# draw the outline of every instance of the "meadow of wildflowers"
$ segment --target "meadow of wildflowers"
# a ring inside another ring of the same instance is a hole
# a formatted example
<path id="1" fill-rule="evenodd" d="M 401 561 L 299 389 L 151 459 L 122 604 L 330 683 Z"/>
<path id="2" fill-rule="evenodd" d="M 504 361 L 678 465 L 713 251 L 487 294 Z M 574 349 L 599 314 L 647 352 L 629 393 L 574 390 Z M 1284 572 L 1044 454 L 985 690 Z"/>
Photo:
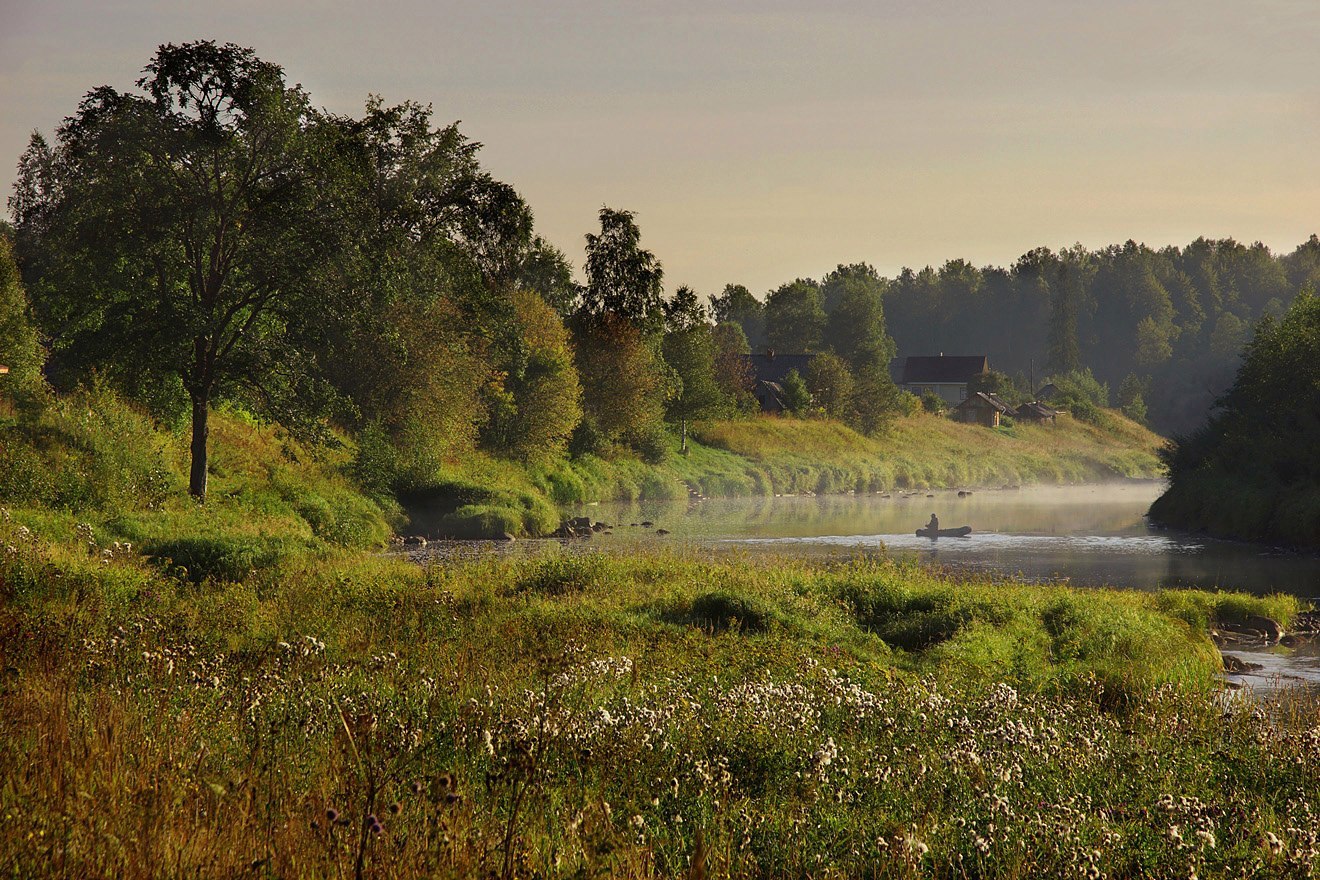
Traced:
<path id="1" fill-rule="evenodd" d="M 418 567 L 402 560 L 344 552 L 294 557 L 233 582 L 192 579 L 142 560 L 131 547 L 101 546 L 94 528 L 76 524 L 63 539 L 5 518 L 0 532 L 0 875 L 14 877 L 783 877 L 1310 877 L 1320 856 L 1320 722 L 1307 697 L 1272 704 L 1223 693 L 1206 627 L 1221 616 L 1264 613 L 1285 621 L 1298 605 L 1286 597 L 1083 590 L 945 577 L 887 560 L 846 563 L 546 554 Z"/>

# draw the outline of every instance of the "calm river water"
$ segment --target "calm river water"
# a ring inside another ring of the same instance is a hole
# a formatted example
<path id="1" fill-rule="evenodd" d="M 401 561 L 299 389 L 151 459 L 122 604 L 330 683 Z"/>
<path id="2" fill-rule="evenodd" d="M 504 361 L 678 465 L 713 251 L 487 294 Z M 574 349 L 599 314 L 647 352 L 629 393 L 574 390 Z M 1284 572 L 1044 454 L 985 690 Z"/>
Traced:
<path id="1" fill-rule="evenodd" d="M 1019 489 L 977 490 L 961 497 L 952 490 L 881 495 L 714 499 L 688 504 L 601 505 L 583 510 L 595 519 L 617 524 L 614 535 L 595 542 L 667 541 L 710 550 L 809 555 L 888 553 L 938 565 L 1082 586 L 1111 586 L 1150 589 L 1179 586 L 1267 593 L 1287 592 L 1306 597 L 1320 596 L 1320 558 L 1150 528 L 1143 515 L 1163 488 L 1158 481 L 1143 481 L 1073 487 L 1030 487 Z M 935 512 L 944 528 L 968 525 L 974 530 L 967 538 L 926 539 L 914 534 Z M 662 538 L 636 524 L 648 519 L 672 533 Z"/>

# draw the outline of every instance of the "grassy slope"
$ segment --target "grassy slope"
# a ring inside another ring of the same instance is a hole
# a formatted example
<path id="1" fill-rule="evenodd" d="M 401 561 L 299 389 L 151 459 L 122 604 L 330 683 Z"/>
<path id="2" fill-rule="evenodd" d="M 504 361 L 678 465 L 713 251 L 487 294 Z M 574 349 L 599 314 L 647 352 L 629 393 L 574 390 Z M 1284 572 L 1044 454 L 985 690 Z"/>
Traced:
<path id="1" fill-rule="evenodd" d="M 897 420 L 882 437 L 867 438 L 838 423 L 779 419 L 710 423 L 699 426 L 694 433 L 702 443 L 742 455 L 768 476 L 775 491 L 826 491 L 997 485 L 1031 483 L 1070 483 L 1126 477 L 1154 477 L 1160 467 L 1155 452 L 1163 439 L 1116 413 L 1107 413 L 1104 428 L 1067 418 L 1052 426 L 1021 424 L 995 430 L 923 414 Z M 692 469 L 700 475 L 700 463 Z"/>
<path id="2" fill-rule="evenodd" d="M 19 521 L 54 539 L 66 538 L 83 522 L 102 544 L 128 541 L 141 551 L 170 558 L 200 578 L 209 572 L 231 576 L 296 555 L 381 546 L 400 517 L 398 511 L 364 497 L 340 472 L 351 450 L 308 449 L 268 426 L 257 425 L 240 415 L 217 411 L 211 418 L 210 492 L 204 506 L 187 497 L 188 442 L 183 433 L 165 430 L 108 392 L 92 390 L 53 401 L 39 416 L 22 420 L 0 413 L 0 503 Z"/>

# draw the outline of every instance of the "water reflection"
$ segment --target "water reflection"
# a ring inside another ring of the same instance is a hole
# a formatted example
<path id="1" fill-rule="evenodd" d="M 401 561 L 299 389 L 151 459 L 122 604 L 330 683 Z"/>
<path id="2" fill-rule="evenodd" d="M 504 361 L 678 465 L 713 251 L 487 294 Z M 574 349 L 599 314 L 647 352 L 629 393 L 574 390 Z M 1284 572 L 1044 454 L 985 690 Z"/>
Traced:
<path id="1" fill-rule="evenodd" d="M 1090 586 L 1106 585 L 1139 588 L 1186 587 L 1235 589 L 1261 593 L 1284 591 L 1309 597 L 1320 593 L 1320 557 L 1268 551 L 1246 544 L 1211 541 L 1192 535 L 1150 529 L 1144 513 L 1163 488 L 1159 482 L 1146 481 L 1092 486 L 980 490 L 960 496 L 957 491 L 880 495 L 758 498 L 600 506 L 590 512 L 595 518 L 620 524 L 619 536 L 643 533 L 628 524 L 650 519 L 673 532 L 669 539 L 716 551 L 729 548 L 800 555 L 881 552 L 915 557 L 939 566 Z M 970 525 L 974 533 L 966 538 L 919 539 L 914 532 L 935 512 L 945 528 Z"/>

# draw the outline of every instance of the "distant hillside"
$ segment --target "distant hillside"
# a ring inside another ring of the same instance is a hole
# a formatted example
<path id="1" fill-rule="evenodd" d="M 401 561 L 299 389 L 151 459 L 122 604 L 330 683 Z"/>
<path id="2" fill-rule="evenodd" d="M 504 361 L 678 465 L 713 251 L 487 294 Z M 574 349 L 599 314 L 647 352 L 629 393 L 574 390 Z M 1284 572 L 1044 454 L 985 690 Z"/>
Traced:
<path id="1" fill-rule="evenodd" d="M 1115 412 L 1104 411 L 1101 427 L 1063 416 L 1055 426 L 1021 424 L 993 429 L 955 422 L 939 416 L 920 414 L 897 419 L 887 431 L 874 438 L 866 437 L 836 422 L 779 419 L 715 422 L 699 425 L 694 433 L 700 443 L 737 454 L 748 462 L 749 471 L 773 484 L 774 491 L 873 491 L 890 488 L 980 486 L 1033 483 L 1074 483 L 1117 478 L 1151 478 L 1161 473 L 1157 454 L 1162 438 Z"/>

